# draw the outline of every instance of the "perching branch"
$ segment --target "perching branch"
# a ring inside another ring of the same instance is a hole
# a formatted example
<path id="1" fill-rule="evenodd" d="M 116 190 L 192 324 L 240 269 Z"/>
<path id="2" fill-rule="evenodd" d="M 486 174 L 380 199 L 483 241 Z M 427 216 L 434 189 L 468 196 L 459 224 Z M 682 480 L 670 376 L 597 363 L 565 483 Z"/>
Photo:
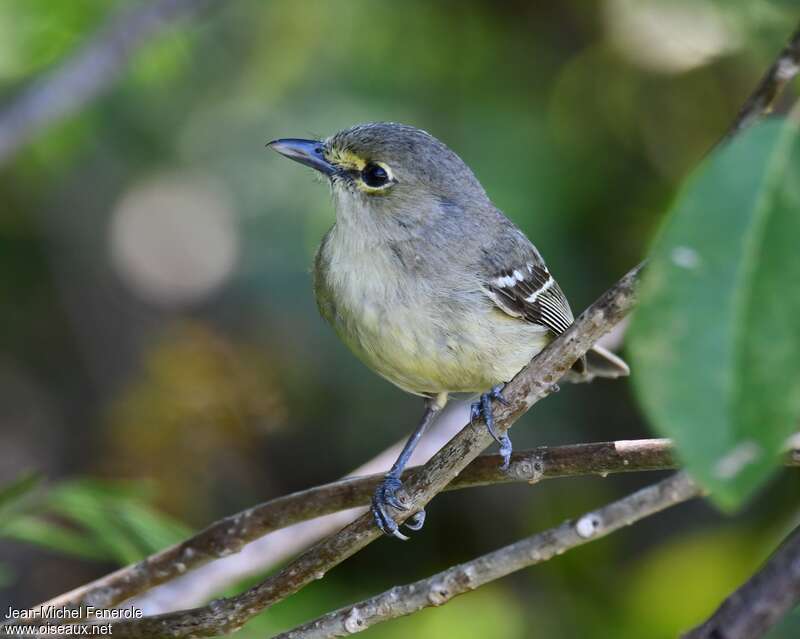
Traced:
<path id="1" fill-rule="evenodd" d="M 683 635 L 683 639 L 750 639 L 763 636 L 769 628 L 800 603 L 800 527 L 797 527 L 760 570 L 728 598 L 706 622 Z"/>
<path id="2" fill-rule="evenodd" d="M 125 567 L 91 583 L 50 600 L 36 607 L 70 607 L 91 606 L 109 608 L 210 561 L 236 552 L 246 544 L 275 530 L 330 513 L 368 504 L 383 474 L 350 478 L 286 495 L 263 503 L 218 521 L 192 537 L 130 566 Z M 509 471 L 500 471 L 501 459 L 498 454 L 477 457 L 445 490 L 452 490 L 476 486 L 520 481 L 535 482 L 542 479 L 583 475 L 670 469 L 675 467 L 672 444 L 664 438 L 537 448 L 513 453 Z M 405 470 L 404 481 L 420 468 L 414 467 Z"/>
<path id="3" fill-rule="evenodd" d="M 273 639 L 324 639 L 358 632 L 378 623 L 414 613 L 426 607 L 442 605 L 455 597 L 516 571 L 546 561 L 571 549 L 602 537 L 660 511 L 701 495 L 701 489 L 682 471 L 662 481 L 589 513 L 495 551 L 408 585 L 395 587 L 378 595 L 330 613 L 277 636 Z"/>
<path id="4" fill-rule="evenodd" d="M 368 512 L 337 533 L 314 545 L 283 569 L 245 592 L 199 608 L 113 624 L 113 634 L 117 637 L 162 637 L 211 636 L 233 632 L 255 615 L 299 590 L 379 537 L 380 533 Z M 496 411 L 497 430 L 503 433 L 534 404 L 551 393 L 555 384 L 580 356 L 633 308 L 635 287 L 641 268 L 636 266 L 582 314 L 568 330 L 549 345 L 508 384 L 504 392 L 509 406 L 499 406 Z M 458 434 L 424 466 L 412 473 L 405 485 L 409 503 L 413 506 L 410 511 L 397 514 L 401 522 L 415 509 L 421 508 L 437 493 L 444 489 L 492 440 L 483 422 L 476 419 Z"/>
<path id="5" fill-rule="evenodd" d="M 367 505 L 383 474 L 350 478 L 300 491 L 268 501 L 216 522 L 191 538 L 79 588 L 50 600 L 36 607 L 76 608 L 87 606 L 109 608 L 210 561 L 236 552 L 245 545 L 273 531 L 334 512 Z M 641 439 L 535 448 L 516 452 L 512 455 L 509 471 L 500 470 L 501 459 L 500 455 L 482 455 L 473 460 L 445 491 L 481 486 L 523 481 L 533 484 L 543 479 L 676 469 L 673 444 L 667 439 Z M 787 466 L 800 466 L 800 448 L 794 448 L 786 455 Z M 410 477 L 420 467 L 411 467 L 404 472 L 403 479 Z"/>
<path id="6" fill-rule="evenodd" d="M 778 97 L 787 84 L 800 72 L 800 26 L 799 26 L 775 61 L 762 78 L 756 88 L 742 107 L 734 122 L 725 135 L 722 141 L 728 141 L 741 131 L 751 125 L 758 119 L 771 111 Z"/>
<path id="7" fill-rule="evenodd" d="M 44 127 L 77 111 L 104 90 L 123 72 L 130 57 L 153 37 L 173 23 L 203 10 L 215 0 L 156 0 L 127 10 L 115 17 L 84 46 L 59 66 L 36 80 L 0 110 L 0 165 L 6 162 Z"/>

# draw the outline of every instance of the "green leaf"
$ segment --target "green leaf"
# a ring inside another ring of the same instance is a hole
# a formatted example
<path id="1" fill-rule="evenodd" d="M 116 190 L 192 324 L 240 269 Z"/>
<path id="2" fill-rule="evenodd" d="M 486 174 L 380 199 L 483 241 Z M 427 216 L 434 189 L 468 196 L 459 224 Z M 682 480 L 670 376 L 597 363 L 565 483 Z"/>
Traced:
<path id="1" fill-rule="evenodd" d="M 79 479 L 63 482 L 52 487 L 33 505 L 29 504 L 25 513 L 15 512 L 0 522 L 0 537 L 32 543 L 60 552 L 88 559 L 110 561 L 122 564 L 132 563 L 188 536 L 190 532 L 187 527 L 170 517 L 157 512 L 144 501 L 147 491 L 142 483 L 100 481 L 88 479 Z M 9 489 L 2 492 L 14 492 Z"/>
<path id="2" fill-rule="evenodd" d="M 128 531 L 128 534 L 137 539 L 139 544 L 145 549 L 145 554 L 150 554 L 169 546 L 189 537 L 192 533 L 191 528 L 165 514 L 156 511 L 147 505 L 133 501 L 128 501 L 117 505 L 117 515 L 120 521 Z"/>
<path id="3" fill-rule="evenodd" d="M 31 515 L 17 517 L 4 524 L 2 531 L 2 537 L 34 544 L 66 554 L 94 560 L 106 560 L 111 559 L 103 547 L 93 538 L 80 531 L 67 528 Z"/>
<path id="4" fill-rule="evenodd" d="M 115 515 L 115 503 L 129 498 L 123 493 L 114 494 L 114 490 L 90 481 L 82 481 L 66 482 L 54 488 L 48 498 L 48 510 L 64 518 L 70 523 L 84 529 L 86 537 L 94 539 L 94 543 L 101 549 L 105 556 L 124 564 L 140 560 L 144 554 L 143 549 L 132 539 L 125 527 L 120 525 Z"/>
<path id="5" fill-rule="evenodd" d="M 654 245 L 641 290 L 641 300 L 630 330 L 629 341 L 636 389 L 641 403 L 657 430 L 676 441 L 680 455 L 694 476 L 712 492 L 712 498 L 724 509 L 736 508 L 765 480 L 779 463 L 779 453 L 800 418 L 800 140 L 793 125 L 776 119 L 753 128 L 710 157 L 678 197 Z"/>
<path id="6" fill-rule="evenodd" d="M 19 506 L 20 502 L 24 500 L 31 492 L 41 484 L 43 477 L 40 473 L 31 471 L 22 474 L 15 479 L 0 486 L 0 514 L 7 517 L 9 512 Z"/>

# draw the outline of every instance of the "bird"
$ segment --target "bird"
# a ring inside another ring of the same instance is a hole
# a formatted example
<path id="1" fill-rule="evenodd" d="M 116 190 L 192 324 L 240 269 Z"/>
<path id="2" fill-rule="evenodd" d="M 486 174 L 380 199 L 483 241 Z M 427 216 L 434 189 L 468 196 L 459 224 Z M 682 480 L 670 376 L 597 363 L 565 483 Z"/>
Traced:
<path id="1" fill-rule="evenodd" d="M 406 392 L 426 398 L 423 417 L 372 497 L 371 512 L 381 532 L 405 540 L 392 510 L 402 511 L 408 508 L 399 497 L 401 474 L 420 439 L 453 394 L 467 394 L 479 398 L 471 407 L 471 419 L 482 416 L 489 431 L 499 445 L 504 468 L 508 468 L 512 445 L 508 436 L 496 433 L 492 401 L 505 402 L 501 389 L 551 341 L 574 322 L 569 303 L 537 248 L 493 203 L 471 169 L 452 149 L 429 133 L 409 125 L 390 122 L 373 122 L 352 126 L 323 139 L 280 138 L 267 143 L 269 148 L 320 173 L 329 181 L 336 220 L 320 243 L 313 263 L 313 287 L 319 311 L 351 351 L 371 369 Z M 569 371 L 567 381 L 587 381 L 597 377 L 615 378 L 630 374 L 623 359 L 596 345 Z M 403 522 L 409 530 L 420 530 L 426 514 L 422 509 Z"/>

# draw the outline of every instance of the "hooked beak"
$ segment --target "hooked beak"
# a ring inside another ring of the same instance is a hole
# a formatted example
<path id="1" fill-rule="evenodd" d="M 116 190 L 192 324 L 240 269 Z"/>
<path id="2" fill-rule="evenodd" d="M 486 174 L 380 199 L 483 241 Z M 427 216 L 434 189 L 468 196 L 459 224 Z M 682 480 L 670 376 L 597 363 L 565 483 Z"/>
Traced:
<path id="1" fill-rule="evenodd" d="M 336 168 L 325 159 L 323 153 L 323 146 L 322 142 L 315 140 L 311 140 L 287 138 L 274 140 L 268 143 L 267 147 L 271 148 L 286 157 L 293 160 L 310 167 L 328 176 L 336 172 Z"/>

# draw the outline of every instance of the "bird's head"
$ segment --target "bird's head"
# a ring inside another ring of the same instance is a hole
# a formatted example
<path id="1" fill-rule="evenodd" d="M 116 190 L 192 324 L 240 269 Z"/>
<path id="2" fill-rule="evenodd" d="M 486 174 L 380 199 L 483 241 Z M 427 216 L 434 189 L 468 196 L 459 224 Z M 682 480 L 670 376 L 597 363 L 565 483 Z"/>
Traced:
<path id="1" fill-rule="evenodd" d="M 341 131 L 323 140 L 281 139 L 269 143 L 269 147 L 287 157 L 317 170 L 329 178 L 339 219 L 358 223 L 370 220 L 383 226 L 383 222 L 408 226 L 417 226 L 453 207 L 461 208 L 488 203 L 487 196 L 472 172 L 458 156 L 444 144 L 426 132 L 411 126 L 394 123 L 367 123 Z"/>

